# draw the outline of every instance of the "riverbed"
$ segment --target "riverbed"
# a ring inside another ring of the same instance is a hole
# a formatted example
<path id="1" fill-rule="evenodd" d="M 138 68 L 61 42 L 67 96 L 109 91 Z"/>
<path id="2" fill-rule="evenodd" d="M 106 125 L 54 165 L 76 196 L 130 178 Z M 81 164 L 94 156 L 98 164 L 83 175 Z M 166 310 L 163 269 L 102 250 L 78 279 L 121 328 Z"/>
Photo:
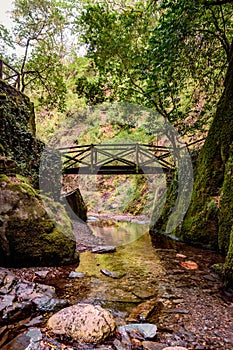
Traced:
<path id="1" fill-rule="evenodd" d="M 148 317 L 147 321 L 154 321 L 158 327 L 158 341 L 173 346 L 184 346 L 190 349 L 212 349 L 233 350 L 233 307 L 231 295 L 224 290 L 220 277 L 214 270 L 212 266 L 223 262 L 223 257 L 215 252 L 193 247 L 180 242 L 170 240 L 165 237 L 160 237 L 152 245 L 148 223 L 145 218 L 131 219 L 127 217 L 107 218 L 92 218 L 88 224 L 96 238 L 105 245 L 116 245 L 116 253 L 94 254 L 89 251 L 80 252 L 80 264 L 75 270 L 85 275 L 82 280 L 69 282 L 66 288 L 73 290 L 86 287 L 85 294 L 73 298 L 73 302 L 84 301 L 99 304 L 111 310 L 119 324 L 127 323 L 133 313 L 136 321 L 145 321 L 145 310 L 137 313 L 137 306 L 150 301 L 155 305 L 154 311 Z M 115 278 L 101 273 L 102 269 L 115 274 Z"/>
<path id="2" fill-rule="evenodd" d="M 74 226 L 77 242 L 77 247 L 80 252 L 80 265 L 52 268 L 46 268 L 49 272 L 46 278 L 42 280 L 34 273 L 45 268 L 13 269 L 15 273 L 22 275 L 27 279 L 49 284 L 55 286 L 58 297 L 67 299 L 71 305 L 80 302 L 85 302 L 101 305 L 111 311 L 115 318 L 118 325 L 134 322 L 151 322 L 157 325 L 158 329 L 156 342 L 165 346 L 183 346 L 189 349 L 196 349 L 233 350 L 233 306 L 231 293 L 224 290 L 220 277 L 215 271 L 212 266 L 223 262 L 223 257 L 212 251 L 193 247 L 161 237 L 152 243 L 148 230 L 147 218 L 111 217 L 92 216 L 87 225 L 76 222 Z M 107 246 L 113 245 L 116 251 L 100 254 L 91 251 L 98 246 Z M 71 271 L 80 273 L 78 278 L 68 277 Z"/>

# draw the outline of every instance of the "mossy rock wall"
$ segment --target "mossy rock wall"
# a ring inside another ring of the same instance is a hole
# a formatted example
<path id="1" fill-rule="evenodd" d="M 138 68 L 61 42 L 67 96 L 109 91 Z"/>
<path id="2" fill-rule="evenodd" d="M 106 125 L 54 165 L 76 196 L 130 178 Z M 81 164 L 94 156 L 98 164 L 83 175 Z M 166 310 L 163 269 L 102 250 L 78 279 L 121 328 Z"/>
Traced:
<path id="1" fill-rule="evenodd" d="M 229 246 L 225 262 L 223 272 L 224 279 L 225 281 L 225 285 L 230 288 L 233 288 L 233 225 L 230 234 Z"/>
<path id="2" fill-rule="evenodd" d="M 3 266 L 46 266 L 70 264 L 74 263 L 78 261 L 78 255 L 76 251 L 76 242 L 71 223 L 63 206 L 58 203 L 52 202 L 50 207 L 54 207 L 49 216 L 45 209 L 45 203 L 29 183 L 25 182 L 18 178 L 14 177 L 8 177 L 5 175 L 0 175 L 0 264 Z"/>
<path id="3" fill-rule="evenodd" d="M 233 154 L 232 150 L 233 146 L 233 50 L 232 55 L 225 81 L 225 88 L 218 105 L 215 117 L 211 126 L 206 140 L 197 160 L 197 166 L 195 170 L 195 180 L 191 203 L 185 217 L 182 225 L 180 229 L 174 232 L 177 236 L 188 242 L 197 243 L 219 250 L 226 255 L 226 260 L 224 268 L 224 279 L 226 285 L 233 287 L 233 242 L 232 231 L 233 209 Z M 168 201 L 166 211 L 173 204 Z"/>
<path id="4" fill-rule="evenodd" d="M 11 158 L 17 162 L 20 173 L 27 176 L 31 176 L 35 184 L 38 177 L 40 156 L 44 146 L 43 143 L 36 139 L 35 134 L 35 119 L 34 108 L 28 97 L 24 95 L 13 87 L 0 80 L 0 154 Z"/>

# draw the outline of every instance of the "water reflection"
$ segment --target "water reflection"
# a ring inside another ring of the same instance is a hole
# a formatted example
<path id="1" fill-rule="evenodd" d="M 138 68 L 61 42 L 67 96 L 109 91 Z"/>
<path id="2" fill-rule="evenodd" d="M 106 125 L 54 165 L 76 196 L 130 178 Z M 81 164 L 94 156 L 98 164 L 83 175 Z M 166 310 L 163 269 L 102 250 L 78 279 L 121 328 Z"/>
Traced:
<path id="1" fill-rule="evenodd" d="M 106 238 L 107 234 L 108 243 L 117 245 L 117 249 L 115 253 L 101 254 L 94 254 L 90 252 L 86 252 L 80 253 L 80 263 L 76 271 L 80 272 L 84 272 L 89 282 L 89 293 L 86 295 L 87 299 L 115 309 L 123 311 L 132 308 L 133 304 L 141 302 L 143 297 L 157 296 L 159 288 L 161 276 L 165 275 L 165 270 L 161 263 L 159 256 L 152 245 L 150 236 L 148 232 L 148 225 L 129 222 L 107 223 L 103 230 L 99 221 L 97 227 L 95 222 L 94 226 L 91 226 L 97 236 Z M 117 278 L 112 278 L 101 273 L 101 269 L 105 269 L 112 272 L 118 276 Z"/>
<path id="2" fill-rule="evenodd" d="M 133 242 L 148 232 L 149 228 L 149 224 L 144 222 L 132 222 L 122 221 L 103 220 L 99 221 L 94 221 L 87 223 L 93 232 L 95 236 L 100 238 L 104 241 L 106 245 L 121 246 Z"/>

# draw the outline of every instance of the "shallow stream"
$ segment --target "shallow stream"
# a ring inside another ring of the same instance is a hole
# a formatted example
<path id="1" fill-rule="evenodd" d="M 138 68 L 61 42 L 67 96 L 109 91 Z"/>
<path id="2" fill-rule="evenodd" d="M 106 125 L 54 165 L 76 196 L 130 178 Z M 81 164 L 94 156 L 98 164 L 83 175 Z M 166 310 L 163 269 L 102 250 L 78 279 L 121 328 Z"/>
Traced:
<path id="1" fill-rule="evenodd" d="M 147 299 L 156 297 L 159 293 L 160 287 L 159 281 L 161 276 L 165 275 L 165 270 L 161 264 L 160 259 L 152 245 L 148 229 L 148 224 L 141 222 L 109 222 L 103 227 L 101 222 L 96 222 L 89 225 L 96 236 L 104 240 L 106 244 L 110 244 L 116 246 L 116 252 L 112 253 L 94 254 L 88 251 L 80 254 L 80 263 L 76 271 L 84 273 L 89 282 L 89 290 L 86 294 L 86 299 L 90 301 L 96 302 L 119 311 L 127 311 L 137 304 Z M 108 275 L 103 274 L 103 272 L 108 273 Z"/>
<path id="2" fill-rule="evenodd" d="M 157 236 L 153 243 L 148 232 L 148 223 L 137 218 L 107 217 L 100 219 L 93 217 L 88 224 L 94 234 L 87 227 L 73 226 L 77 239 L 77 246 L 80 253 L 80 265 L 48 268 L 48 276 L 44 279 L 38 277 L 38 271 L 44 271 L 44 267 L 13 269 L 15 273 L 27 279 L 55 286 L 58 297 L 67 299 L 70 304 L 85 302 L 101 305 L 111 311 L 115 318 L 118 326 L 126 323 L 145 322 L 154 323 L 158 328 L 156 340 L 162 350 L 163 346 L 183 346 L 188 349 L 233 350 L 233 303 L 232 294 L 224 290 L 222 282 L 211 266 L 223 262 L 224 258 L 215 252 L 193 247 L 180 242 Z M 116 246 L 116 251 L 102 254 L 92 253 L 92 249 L 103 244 L 105 247 L 111 245 Z M 70 277 L 70 273 L 80 272 L 76 278 Z"/>

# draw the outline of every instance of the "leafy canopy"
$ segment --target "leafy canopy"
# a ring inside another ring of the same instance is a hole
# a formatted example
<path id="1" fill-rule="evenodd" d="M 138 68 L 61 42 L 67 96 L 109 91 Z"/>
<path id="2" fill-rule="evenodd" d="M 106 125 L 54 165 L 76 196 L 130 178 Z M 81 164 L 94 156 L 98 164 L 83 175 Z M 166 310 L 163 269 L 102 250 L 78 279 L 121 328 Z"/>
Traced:
<path id="1" fill-rule="evenodd" d="M 139 103 L 156 110 L 179 128 L 180 132 L 186 133 L 191 130 L 202 129 L 210 118 L 211 118 L 222 89 L 226 66 L 229 57 L 233 27 L 232 22 L 232 4 L 217 4 L 205 1 L 160 0 L 162 1 L 132 1 L 128 4 L 123 5 L 121 1 L 115 1 L 114 6 L 105 2 L 86 2 L 80 22 L 83 32 L 83 41 L 87 48 L 88 55 L 94 62 L 100 79 L 107 80 L 107 85 L 115 99 Z"/>

